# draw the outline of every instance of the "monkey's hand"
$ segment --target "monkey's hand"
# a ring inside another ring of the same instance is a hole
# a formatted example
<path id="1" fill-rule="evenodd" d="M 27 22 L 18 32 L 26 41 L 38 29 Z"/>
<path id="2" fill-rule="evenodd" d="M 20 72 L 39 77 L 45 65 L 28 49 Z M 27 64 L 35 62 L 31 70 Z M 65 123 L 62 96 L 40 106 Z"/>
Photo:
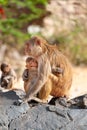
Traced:
<path id="1" fill-rule="evenodd" d="M 52 70 L 53 75 L 54 74 L 59 73 L 57 74 L 62 74 L 63 76 L 64 70 L 62 68 L 58 67 L 53 67 Z"/>
<path id="2" fill-rule="evenodd" d="M 22 75 L 23 82 L 24 81 L 28 81 L 29 77 L 29 74 L 28 69 L 25 69 Z"/>

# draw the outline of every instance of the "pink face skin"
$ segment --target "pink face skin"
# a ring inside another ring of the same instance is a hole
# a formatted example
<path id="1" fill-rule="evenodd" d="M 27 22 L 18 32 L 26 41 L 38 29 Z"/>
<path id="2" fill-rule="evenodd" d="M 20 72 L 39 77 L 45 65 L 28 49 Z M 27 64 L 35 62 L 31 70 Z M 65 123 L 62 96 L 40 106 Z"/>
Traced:
<path id="1" fill-rule="evenodd" d="M 33 67 L 37 68 L 38 66 L 37 62 L 33 60 L 32 60 L 28 62 L 26 62 L 26 68 L 29 69 Z"/>
<path id="2" fill-rule="evenodd" d="M 35 39 L 33 40 L 31 39 L 25 43 L 24 50 L 26 55 L 31 55 L 29 56 L 37 57 L 42 54 L 43 51 L 41 45 L 41 41 L 37 39 Z"/>

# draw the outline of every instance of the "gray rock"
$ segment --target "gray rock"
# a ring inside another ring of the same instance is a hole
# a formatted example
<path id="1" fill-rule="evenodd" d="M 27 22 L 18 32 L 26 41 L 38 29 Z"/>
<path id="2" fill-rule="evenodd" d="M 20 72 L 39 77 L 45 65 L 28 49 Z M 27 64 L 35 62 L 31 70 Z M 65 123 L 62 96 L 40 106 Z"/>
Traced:
<path id="1" fill-rule="evenodd" d="M 20 130 L 80 130 L 78 129 L 87 130 L 85 129 L 86 127 L 87 121 L 87 117 L 86 113 L 87 111 L 85 108 L 84 110 L 70 109 L 65 108 L 64 110 L 60 109 L 59 108 L 55 106 L 45 105 L 39 105 L 35 107 L 32 107 L 34 108 L 28 110 L 26 114 L 22 117 L 16 119 L 11 122 L 10 125 L 9 130 L 14 130 L 14 129 L 18 130 L 22 129 Z"/>
<path id="2" fill-rule="evenodd" d="M 19 107 L 20 106 L 16 106 L 13 104 L 16 100 L 20 99 L 18 95 L 17 95 L 15 91 L 10 91 L 6 92 L 0 92 L 0 130 L 8 130 L 10 122 L 13 120 L 14 120 L 20 116 L 21 118 L 21 115 L 25 114 L 29 108 L 29 105 L 27 103 L 23 104 Z"/>
<path id="3" fill-rule="evenodd" d="M 77 108 L 75 109 L 74 107 L 70 108 L 66 106 L 61 106 L 63 105 L 57 103 L 57 105 L 44 104 L 40 104 L 36 103 L 35 104 L 31 102 L 29 104 L 27 103 L 22 104 L 19 106 L 14 105 L 14 102 L 18 100 L 23 94 L 24 96 L 24 92 L 19 90 L 15 90 L 17 91 L 1 92 L 0 93 L 0 99 L 1 97 L 0 104 L 0 130 L 86 130 L 87 128 L 87 109 L 81 109 Z M 84 98 L 84 95 L 83 98 L 81 96 L 81 99 L 85 99 Z M 78 106 L 78 101 L 77 104 Z"/>

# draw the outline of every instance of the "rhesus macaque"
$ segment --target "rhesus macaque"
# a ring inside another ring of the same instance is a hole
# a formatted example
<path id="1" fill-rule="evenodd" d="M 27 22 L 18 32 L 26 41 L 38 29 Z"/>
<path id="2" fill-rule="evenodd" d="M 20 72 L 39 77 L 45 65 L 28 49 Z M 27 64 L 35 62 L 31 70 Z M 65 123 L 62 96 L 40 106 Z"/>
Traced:
<path id="1" fill-rule="evenodd" d="M 35 81 L 38 75 L 38 63 L 36 59 L 32 57 L 28 57 L 26 60 L 26 68 L 23 73 L 22 77 L 24 82 L 24 89 L 27 95 L 28 91 L 29 92 L 30 85 L 32 82 L 32 85 Z M 54 68 L 52 69 L 52 73 L 57 73 L 55 74 L 59 73 L 57 74 L 63 74 L 63 70 L 61 68 L 57 67 L 56 69 Z M 48 83 L 49 81 L 49 87 L 51 84 L 51 78 L 50 77 L 53 75 L 50 75 L 49 80 Z M 41 101 L 35 97 L 35 101 L 36 100 L 39 102 L 43 102 Z M 41 97 L 42 95 L 41 91 L 39 94 L 39 97 Z M 46 90 L 45 88 L 44 92 Z M 47 86 L 43 87 L 44 88 Z M 46 101 L 45 99 L 44 101 Z M 41 93 L 41 96 L 40 95 Z"/>
<path id="2" fill-rule="evenodd" d="M 68 97 L 70 88 L 71 88 L 72 80 L 72 68 L 70 63 L 66 57 L 58 50 L 56 46 L 52 45 L 49 45 L 46 40 L 38 36 L 33 36 L 35 37 L 30 38 L 30 40 L 25 43 L 25 53 L 30 56 L 33 56 L 36 60 L 37 58 L 38 66 L 38 75 L 34 83 L 32 85 L 32 82 L 30 83 L 29 90 L 27 93 L 26 97 L 24 98 L 24 102 L 29 101 L 34 97 L 34 95 L 38 93 L 39 91 L 39 98 L 43 100 L 47 98 L 50 94 L 51 95 L 55 97 Z M 52 72 L 52 68 L 56 68 L 59 67 L 63 70 L 63 72 L 62 74 L 54 73 Z"/>
<path id="3" fill-rule="evenodd" d="M 22 77 L 24 82 L 24 89 L 27 95 L 28 90 L 29 92 L 29 86 L 31 85 L 29 85 L 31 81 L 32 83 L 35 82 L 36 79 L 38 75 L 38 64 L 37 60 L 32 57 L 28 57 L 26 60 L 26 68 L 23 73 Z"/>
<path id="4" fill-rule="evenodd" d="M 15 71 L 12 69 L 10 65 L 6 63 L 2 63 L 1 66 L 1 73 L 2 71 L 1 78 L 1 84 L 0 82 L 1 87 L 5 88 L 6 89 L 11 89 L 16 81 L 17 79 Z"/>
<path id="5" fill-rule="evenodd" d="M 33 84 L 35 81 L 38 75 L 38 63 L 36 59 L 32 57 L 28 57 L 26 60 L 26 68 L 23 73 L 22 76 L 24 83 L 24 89 L 26 93 L 26 96 L 29 91 L 31 82 Z M 38 102 L 42 102 L 42 100 L 41 100 L 36 97 L 33 97 L 35 98 L 31 98 Z"/>

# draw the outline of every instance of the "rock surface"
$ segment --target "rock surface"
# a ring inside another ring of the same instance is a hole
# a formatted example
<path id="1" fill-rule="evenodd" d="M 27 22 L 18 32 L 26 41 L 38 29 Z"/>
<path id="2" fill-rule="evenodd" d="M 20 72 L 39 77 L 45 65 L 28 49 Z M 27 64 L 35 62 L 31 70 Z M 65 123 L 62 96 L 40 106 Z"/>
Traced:
<path id="1" fill-rule="evenodd" d="M 15 91 L 10 91 L 6 92 L 0 92 L 0 130 L 9 130 L 10 122 L 11 124 L 12 120 L 14 120 L 22 116 L 24 115 L 22 114 L 25 114 L 29 108 L 28 104 L 24 104 L 19 107 L 14 105 L 14 103 L 13 105 L 14 101 L 18 100 L 20 95 L 18 96 Z"/>
<path id="2" fill-rule="evenodd" d="M 19 90 L 11 91 L 13 90 L 6 92 L 0 92 L 0 99 L 1 97 L 0 104 L 0 130 L 87 130 L 87 109 L 81 109 L 84 108 L 80 105 L 77 105 L 81 103 L 80 101 L 85 102 L 84 104 L 86 105 L 86 99 L 87 95 L 84 95 L 80 97 L 74 99 L 69 102 L 66 103 L 66 106 L 65 106 L 59 102 L 64 101 L 60 99 L 57 99 L 52 101 L 48 104 L 43 104 L 35 103 L 35 106 L 33 102 L 32 108 L 29 103 L 20 104 L 22 105 L 18 106 L 14 105 L 14 102 L 19 99 L 20 99 L 20 96 L 24 94 L 23 91 Z M 54 105 L 51 104 L 54 103 Z"/>

